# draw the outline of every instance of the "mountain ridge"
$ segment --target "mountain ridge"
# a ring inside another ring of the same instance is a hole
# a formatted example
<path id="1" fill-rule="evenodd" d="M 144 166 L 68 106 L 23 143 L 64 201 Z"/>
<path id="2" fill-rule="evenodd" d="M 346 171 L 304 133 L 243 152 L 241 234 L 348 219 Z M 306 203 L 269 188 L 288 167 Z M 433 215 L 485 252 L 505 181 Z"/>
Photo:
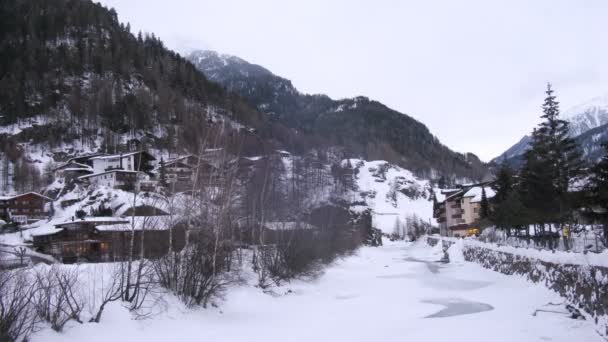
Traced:
<path id="1" fill-rule="evenodd" d="M 591 98 L 591 99 L 569 108 L 561 113 L 560 117 L 570 123 L 570 135 L 580 144 L 584 158 L 591 162 L 595 162 L 600 156 L 600 144 L 605 141 L 608 141 L 608 94 Z M 516 166 L 520 164 L 516 159 L 521 159 L 521 155 L 527 150 L 531 141 L 530 135 L 525 135 L 523 138 L 500 155 L 492 159 L 491 163 L 499 163 L 502 161 L 512 159 L 512 165 Z"/>
<path id="2" fill-rule="evenodd" d="M 381 103 L 362 96 L 343 99 L 333 99 L 323 94 L 306 94 L 297 90 L 290 80 L 276 75 L 264 67 L 250 63 L 241 58 L 206 50 L 198 50 L 190 53 L 187 58 L 210 79 L 224 86 L 226 90 L 236 93 L 245 98 L 256 108 L 267 115 L 272 121 L 281 123 L 306 134 L 325 139 L 328 143 L 345 145 L 356 155 L 368 160 L 378 159 L 387 160 L 414 171 L 426 178 L 438 177 L 437 173 L 446 174 L 454 174 L 456 178 L 480 179 L 487 175 L 487 167 L 474 154 L 454 152 L 440 142 L 424 124 L 407 115 L 392 109 Z"/>

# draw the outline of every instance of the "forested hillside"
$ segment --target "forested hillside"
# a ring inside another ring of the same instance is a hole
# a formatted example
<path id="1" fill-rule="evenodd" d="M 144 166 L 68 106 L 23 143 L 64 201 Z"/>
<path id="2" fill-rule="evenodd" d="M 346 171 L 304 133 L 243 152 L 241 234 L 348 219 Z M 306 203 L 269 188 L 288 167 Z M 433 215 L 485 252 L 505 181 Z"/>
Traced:
<path id="1" fill-rule="evenodd" d="M 128 24 L 119 23 L 115 11 L 89 1 L 73 0 L 11 0 L 0 3 L 0 137 L 0 151 L 2 155 L 2 187 L 6 186 L 11 177 L 21 190 L 36 188 L 40 180 L 40 173 L 47 165 L 67 155 L 92 151 L 117 152 L 132 148 L 131 143 L 140 148 L 154 148 L 172 153 L 197 152 L 210 132 L 221 131 L 222 139 L 233 140 L 233 147 L 260 151 L 264 146 L 250 132 L 257 131 L 266 143 L 273 141 L 271 128 L 263 124 L 261 114 L 236 96 L 229 94 L 216 84 L 207 80 L 190 62 L 164 47 L 162 41 L 153 35 L 132 34 Z M 239 138 L 250 137 L 257 143 L 236 143 L 236 134 L 240 130 Z"/>
<path id="2" fill-rule="evenodd" d="M 479 179 L 485 175 L 487 167 L 472 153 L 463 154 L 452 151 L 433 136 L 425 125 L 407 115 L 395 111 L 376 101 L 363 97 L 348 99 L 334 100 L 325 95 L 312 95 L 300 93 L 289 80 L 275 75 L 263 67 L 249 63 L 235 56 L 221 55 L 212 51 L 196 51 L 187 57 L 212 80 L 219 82 L 229 90 L 243 96 L 253 105 L 276 121 L 331 144 L 346 146 L 354 155 L 370 160 L 379 159 L 391 161 L 416 172 L 423 177 L 436 177 L 432 170 L 440 174 L 464 178 Z"/>

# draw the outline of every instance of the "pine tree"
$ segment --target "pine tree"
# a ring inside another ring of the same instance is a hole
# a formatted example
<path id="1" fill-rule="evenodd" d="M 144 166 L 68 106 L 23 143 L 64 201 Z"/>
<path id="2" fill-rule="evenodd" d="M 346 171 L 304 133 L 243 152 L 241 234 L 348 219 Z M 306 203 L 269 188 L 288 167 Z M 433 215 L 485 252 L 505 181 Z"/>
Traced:
<path id="1" fill-rule="evenodd" d="M 591 169 L 587 192 L 586 205 L 588 207 L 587 216 L 602 223 L 603 229 L 604 244 L 608 247 L 608 141 L 602 145 L 605 151 L 605 153 L 601 160 L 595 165 Z"/>
<path id="2" fill-rule="evenodd" d="M 532 223 L 540 224 L 543 228 L 545 223 L 563 223 L 568 218 L 571 211 L 571 205 L 568 190 L 570 183 L 581 173 L 582 165 L 580 153 L 574 140 L 569 137 L 569 126 L 568 122 L 559 118 L 559 103 L 550 84 L 548 84 L 543 109 L 542 121 L 532 134 L 531 148 L 524 155 L 524 164 L 520 175 L 521 183 L 520 189 L 524 205 L 530 209 Z"/>
<path id="3" fill-rule="evenodd" d="M 482 190 L 480 206 L 480 218 L 484 219 L 489 217 L 490 212 L 489 208 L 489 204 L 486 193 L 485 188 L 485 186 L 482 186 Z"/>
<path id="4" fill-rule="evenodd" d="M 165 166 L 165 163 L 162 157 L 161 158 L 159 172 L 159 184 L 161 187 L 166 188 L 168 184 L 167 181 Z"/>
<path id="5" fill-rule="evenodd" d="M 513 172 L 507 163 L 502 163 L 497 173 L 496 180 L 491 186 L 495 193 L 495 195 L 492 199 L 493 204 L 498 206 L 501 203 L 506 200 L 509 194 L 513 189 L 514 185 Z"/>

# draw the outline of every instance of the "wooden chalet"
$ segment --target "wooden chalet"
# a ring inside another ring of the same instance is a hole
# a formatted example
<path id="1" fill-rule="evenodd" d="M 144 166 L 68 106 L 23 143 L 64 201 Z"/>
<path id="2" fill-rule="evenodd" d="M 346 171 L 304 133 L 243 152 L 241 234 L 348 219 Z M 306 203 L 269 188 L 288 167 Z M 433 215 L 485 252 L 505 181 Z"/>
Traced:
<path id="1" fill-rule="evenodd" d="M 33 221 L 43 219 L 49 217 L 49 212 L 46 208 L 46 203 L 52 201 L 52 199 L 48 197 L 35 192 L 30 192 L 13 196 L 4 196 L 0 197 L 0 214 L 5 221 L 10 222 L 15 222 L 23 224 Z"/>
<path id="2" fill-rule="evenodd" d="M 143 237 L 143 258 L 157 258 L 167 254 L 169 247 L 169 229 L 171 223 L 167 216 L 142 216 L 134 218 L 133 223 L 131 218 L 109 217 L 89 217 L 82 219 L 77 219 L 55 225 L 54 231 L 33 236 L 33 245 L 35 250 L 42 253 L 48 254 L 65 263 L 84 262 L 104 262 L 125 260 L 128 256 L 130 248 L 131 237 L 134 233 L 134 253 L 138 258 L 141 254 L 141 241 Z M 185 243 L 185 235 L 183 227 L 178 224 L 173 224 L 173 242 L 174 250 L 178 251 L 182 249 Z"/>

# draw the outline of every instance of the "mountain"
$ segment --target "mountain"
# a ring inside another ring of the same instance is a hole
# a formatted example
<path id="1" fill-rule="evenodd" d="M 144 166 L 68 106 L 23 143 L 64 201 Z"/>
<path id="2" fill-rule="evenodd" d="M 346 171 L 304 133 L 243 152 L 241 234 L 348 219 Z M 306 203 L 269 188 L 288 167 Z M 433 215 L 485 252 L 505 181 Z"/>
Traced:
<path id="1" fill-rule="evenodd" d="M 433 136 L 426 126 L 409 116 L 389 108 L 381 103 L 362 96 L 348 99 L 334 100 L 325 95 L 313 95 L 300 93 L 290 81 L 274 74 L 263 67 L 248 62 L 240 58 L 211 51 L 194 51 L 186 57 L 210 79 L 221 84 L 229 91 L 240 95 L 273 121 L 292 128 L 328 145 L 344 146 L 353 156 L 369 160 L 379 159 L 389 161 L 413 171 L 424 178 L 431 178 L 445 175 L 457 178 L 480 179 L 487 174 L 487 168 L 474 154 L 468 153 L 463 154 L 452 151 Z"/>
<path id="2" fill-rule="evenodd" d="M 561 113 L 561 117 L 570 123 L 570 134 L 578 143 L 581 148 L 583 156 L 587 161 L 596 162 L 601 156 L 602 151 L 601 144 L 603 142 L 608 141 L 608 93 L 607 95 L 596 97 L 590 100 L 570 108 Z M 493 159 L 491 163 L 499 163 L 506 161 L 514 167 L 521 165 L 521 157 L 528 148 L 532 138 L 526 134 L 522 139 L 499 156 Z"/>
<path id="3" fill-rule="evenodd" d="M 570 127 L 572 136 L 577 136 L 584 133 L 589 130 L 604 125 L 608 123 L 608 93 L 606 95 L 594 98 L 586 102 L 570 108 L 562 113 L 563 118 L 570 122 Z"/>

